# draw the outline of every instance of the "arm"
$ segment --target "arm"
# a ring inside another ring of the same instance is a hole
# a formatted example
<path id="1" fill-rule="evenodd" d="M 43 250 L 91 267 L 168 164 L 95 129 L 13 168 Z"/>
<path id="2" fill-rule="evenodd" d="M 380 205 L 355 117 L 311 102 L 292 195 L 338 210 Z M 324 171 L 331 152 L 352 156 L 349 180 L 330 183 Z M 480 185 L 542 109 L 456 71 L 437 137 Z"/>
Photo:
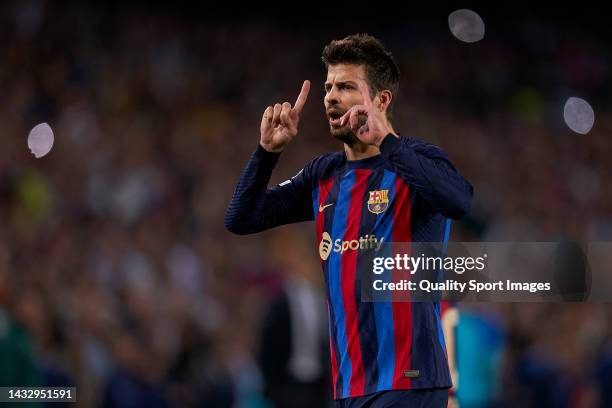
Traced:
<path id="1" fill-rule="evenodd" d="M 267 107 L 263 114 L 260 129 L 260 144 L 243 171 L 224 219 L 225 225 L 228 230 L 237 234 L 247 234 L 259 232 L 279 225 L 313 219 L 313 214 L 310 204 L 310 191 L 308 179 L 310 165 L 293 178 L 271 189 L 267 189 L 271 174 L 283 149 L 297 134 L 300 114 L 309 93 L 310 82 L 305 80 L 294 106 L 287 102 Z"/>
<path id="2" fill-rule="evenodd" d="M 396 136 L 384 113 L 391 99 L 390 91 L 382 91 L 380 95 L 376 94 L 375 104 L 370 96 L 367 84 L 362 80 L 358 84 L 363 100 L 363 104 L 352 106 L 335 124 L 342 126 L 347 126 L 355 133 L 362 143 L 378 147 L 385 158 L 390 162 L 401 177 L 415 188 L 417 192 L 429 204 L 431 208 L 450 218 L 459 219 L 470 210 L 473 188 L 456 170 L 442 150 L 434 146 L 423 143 L 417 146 L 409 144 L 409 139 Z M 363 114 L 367 117 L 366 123 L 361 123 L 358 117 Z M 387 95 L 383 99 L 382 94 Z"/>
<path id="3" fill-rule="evenodd" d="M 457 348 L 456 338 L 455 334 L 459 319 L 459 309 L 454 305 L 449 302 L 442 301 L 441 304 L 441 322 L 445 341 L 450 374 L 451 374 L 452 386 L 451 391 L 453 397 L 456 393 L 458 388 L 458 382 L 459 374 L 457 364 L 457 356 L 456 352 Z"/>
<path id="4" fill-rule="evenodd" d="M 310 189 L 308 179 L 310 165 L 291 179 L 272 188 L 267 189 L 272 171 L 278 160 L 280 153 L 268 152 L 259 145 L 241 175 L 225 217 L 225 225 L 228 230 L 237 234 L 250 234 L 262 231 L 280 225 L 311 220 L 313 219 L 313 212 L 310 200 Z"/>
<path id="5" fill-rule="evenodd" d="M 473 194 L 473 187 L 456 170 L 444 152 L 440 149 L 432 145 L 424 144 L 416 146 L 408 143 L 408 139 L 402 139 L 390 134 L 385 137 L 380 145 L 381 154 L 390 162 L 400 176 L 407 182 L 412 185 L 425 201 L 436 211 L 449 218 L 459 219 L 469 211 Z"/>

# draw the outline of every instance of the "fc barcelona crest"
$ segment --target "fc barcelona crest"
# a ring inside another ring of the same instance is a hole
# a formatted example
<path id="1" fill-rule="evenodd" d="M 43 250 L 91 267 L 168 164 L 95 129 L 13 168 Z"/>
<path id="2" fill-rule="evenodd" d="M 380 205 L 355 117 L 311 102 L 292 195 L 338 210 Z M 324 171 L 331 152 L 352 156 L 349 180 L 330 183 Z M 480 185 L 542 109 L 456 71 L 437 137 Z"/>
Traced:
<path id="1" fill-rule="evenodd" d="M 370 212 L 375 214 L 379 214 L 385 211 L 388 207 L 389 202 L 388 193 L 389 190 L 375 190 L 373 191 L 369 191 L 368 208 Z"/>

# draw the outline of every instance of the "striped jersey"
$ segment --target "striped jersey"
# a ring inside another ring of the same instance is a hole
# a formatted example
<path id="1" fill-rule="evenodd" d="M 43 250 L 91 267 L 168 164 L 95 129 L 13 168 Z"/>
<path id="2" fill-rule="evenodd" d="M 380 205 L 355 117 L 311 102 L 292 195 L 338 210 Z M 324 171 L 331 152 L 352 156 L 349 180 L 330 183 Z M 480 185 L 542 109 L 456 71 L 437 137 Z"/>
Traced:
<path id="1" fill-rule="evenodd" d="M 283 224 L 312 220 L 315 224 L 318 249 L 327 289 L 332 375 L 335 399 L 356 397 L 382 391 L 427 388 L 450 388 L 451 382 L 440 320 L 440 306 L 438 302 L 382 301 L 362 301 L 362 275 L 360 271 L 368 261 L 365 249 L 377 249 L 385 243 L 414 242 L 439 242 L 448 238 L 449 220 L 461 218 L 469 209 L 473 192 L 472 186 L 458 173 L 444 152 L 436 146 L 411 137 L 387 135 L 380 147 L 380 154 L 363 160 L 348 161 L 343 151 L 316 157 L 291 179 L 271 188 L 266 188 L 279 155 L 258 147 L 241 175 L 225 218 L 226 227 L 231 231 L 240 234 L 254 233 Z"/>

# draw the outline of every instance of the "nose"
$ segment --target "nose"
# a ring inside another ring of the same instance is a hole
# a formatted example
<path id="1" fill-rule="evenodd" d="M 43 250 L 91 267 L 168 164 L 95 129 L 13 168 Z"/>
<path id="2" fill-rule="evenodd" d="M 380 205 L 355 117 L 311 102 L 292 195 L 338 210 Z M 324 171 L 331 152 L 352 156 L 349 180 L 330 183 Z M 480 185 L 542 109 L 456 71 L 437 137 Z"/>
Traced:
<path id="1" fill-rule="evenodd" d="M 340 104 L 340 100 L 339 95 L 335 86 L 333 86 L 326 94 L 324 100 L 324 101 L 327 106 L 332 105 Z"/>

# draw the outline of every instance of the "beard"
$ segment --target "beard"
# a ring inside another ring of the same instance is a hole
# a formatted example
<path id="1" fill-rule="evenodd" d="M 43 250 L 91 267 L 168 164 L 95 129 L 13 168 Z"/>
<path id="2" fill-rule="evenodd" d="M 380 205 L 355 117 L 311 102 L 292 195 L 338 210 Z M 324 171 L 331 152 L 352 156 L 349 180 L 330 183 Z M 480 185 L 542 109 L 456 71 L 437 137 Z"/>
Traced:
<path id="1" fill-rule="evenodd" d="M 330 132 L 333 137 L 351 147 L 360 142 L 360 140 L 357 136 L 348 126 L 340 127 L 330 126 Z M 360 114 L 358 117 L 358 121 L 359 129 L 367 123 L 367 116 Z"/>
<path id="2" fill-rule="evenodd" d="M 359 140 L 353 131 L 352 131 L 347 127 L 337 127 L 331 126 L 330 131 L 331 135 L 336 139 L 348 145 L 348 146 L 352 146 L 359 142 Z"/>

